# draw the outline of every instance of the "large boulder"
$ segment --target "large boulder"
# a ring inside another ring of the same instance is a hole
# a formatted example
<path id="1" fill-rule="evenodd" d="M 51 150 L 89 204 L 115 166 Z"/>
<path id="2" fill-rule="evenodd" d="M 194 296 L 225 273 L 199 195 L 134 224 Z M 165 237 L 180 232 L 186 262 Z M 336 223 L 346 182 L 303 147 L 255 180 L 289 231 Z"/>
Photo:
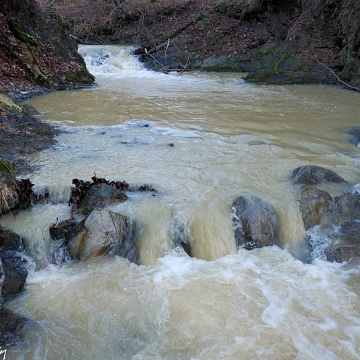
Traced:
<path id="1" fill-rule="evenodd" d="M 104 210 L 94 210 L 77 226 L 77 232 L 73 238 L 69 241 L 67 248 L 72 258 L 80 260 L 84 260 L 103 255 L 117 255 L 125 258 L 135 263 L 137 259 L 137 249 L 135 245 L 135 223 L 127 217 L 116 212 Z"/>
<path id="2" fill-rule="evenodd" d="M 305 166 L 302 166 L 295 169 L 292 174 L 293 182 L 301 184 L 310 185 L 318 184 L 325 181 L 330 182 L 338 183 L 345 182 L 345 180 L 333 171 L 319 166 L 313 165 L 309 165 Z"/>
<path id="3" fill-rule="evenodd" d="M 274 245 L 276 241 L 276 235 L 277 219 L 273 207 L 259 197 L 253 196 L 248 197 L 240 196 L 233 202 L 232 209 L 232 213 L 233 227 L 235 235 L 235 239 L 237 248 L 242 247 L 249 249 L 257 248 L 267 246 Z"/>

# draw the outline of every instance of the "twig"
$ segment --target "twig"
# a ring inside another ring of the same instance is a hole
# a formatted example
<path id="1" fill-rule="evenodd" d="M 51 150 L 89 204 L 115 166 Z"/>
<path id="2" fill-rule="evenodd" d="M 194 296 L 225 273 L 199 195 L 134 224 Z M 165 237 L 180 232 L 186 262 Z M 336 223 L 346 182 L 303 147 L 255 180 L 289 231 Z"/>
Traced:
<path id="1" fill-rule="evenodd" d="M 181 74 L 187 70 L 187 66 L 190 58 L 190 54 L 188 54 L 187 62 L 186 63 L 184 67 L 180 73 Z"/>
<path id="2" fill-rule="evenodd" d="M 353 86 L 340 79 L 339 77 L 333 70 L 323 63 L 315 59 L 315 61 L 324 67 L 328 70 L 336 77 L 337 81 L 346 86 L 347 87 L 348 87 L 355 91 L 359 91 L 360 93 L 360 88 L 356 87 Z"/>
<path id="3" fill-rule="evenodd" d="M 160 67 L 162 72 L 167 73 L 168 73 L 168 70 L 165 69 L 163 64 L 160 63 L 153 55 L 149 54 L 149 53 L 145 47 L 145 54 L 153 61 L 156 68 L 157 70 L 159 66 Z"/>
<path id="4" fill-rule="evenodd" d="M 170 42 L 170 37 L 167 42 L 166 48 L 165 48 L 164 52 L 165 62 L 165 66 L 167 66 L 167 52 Z"/>

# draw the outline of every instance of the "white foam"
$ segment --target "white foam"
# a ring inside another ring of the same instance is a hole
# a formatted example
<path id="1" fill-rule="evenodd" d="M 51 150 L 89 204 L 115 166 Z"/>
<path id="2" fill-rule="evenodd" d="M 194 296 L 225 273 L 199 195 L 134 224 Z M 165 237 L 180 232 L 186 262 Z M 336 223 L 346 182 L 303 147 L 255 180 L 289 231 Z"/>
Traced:
<path id="1" fill-rule="evenodd" d="M 88 69 L 95 77 L 100 76 L 124 77 L 136 74 L 142 71 L 146 72 L 143 65 L 138 60 L 136 56 L 132 55 L 134 48 L 129 46 L 125 47 L 113 46 L 108 45 L 106 46 L 92 45 L 94 46 L 79 46 L 78 51 L 85 61 Z"/>

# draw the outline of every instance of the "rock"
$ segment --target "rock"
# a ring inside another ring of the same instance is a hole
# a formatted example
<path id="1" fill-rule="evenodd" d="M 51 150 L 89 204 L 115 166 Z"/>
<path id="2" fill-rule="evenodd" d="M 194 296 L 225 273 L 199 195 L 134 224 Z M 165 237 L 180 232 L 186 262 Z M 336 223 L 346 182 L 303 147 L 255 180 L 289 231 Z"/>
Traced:
<path id="1" fill-rule="evenodd" d="M 116 255 L 124 257 L 132 262 L 136 262 L 137 258 L 137 250 L 135 246 L 135 227 L 134 222 L 127 217 L 112 211 L 102 210 L 94 210 L 79 224 L 78 231 L 76 235 L 68 242 L 68 249 L 71 257 L 75 259 L 84 260 L 103 255 Z"/>
<path id="2" fill-rule="evenodd" d="M 4 348 L 12 346 L 21 342 L 21 337 L 23 330 L 25 326 L 29 321 L 29 320 L 21 316 L 15 314 L 6 308 L 2 308 L 0 311 L 0 350 L 2 346 Z M 2 357 L 5 359 L 5 356 Z"/>
<path id="3" fill-rule="evenodd" d="M 360 258 L 360 220 L 352 220 L 354 221 L 344 222 L 341 226 L 325 225 L 317 226 L 309 230 L 308 232 L 315 256 L 331 262 L 347 262 L 356 258 Z"/>
<path id="4" fill-rule="evenodd" d="M 120 203 L 126 201 L 128 197 L 123 190 L 117 188 L 112 186 L 105 183 L 101 183 L 99 184 L 93 185 L 89 188 L 81 202 L 76 206 L 76 210 L 84 215 L 88 215 L 94 209 L 100 209 L 112 203 Z"/>
<path id="5" fill-rule="evenodd" d="M 311 165 L 299 167 L 294 170 L 292 175 L 294 184 L 296 183 L 308 185 L 312 185 L 320 183 L 325 181 L 330 182 L 338 183 L 345 182 L 345 180 L 337 174 L 331 170 L 323 168 L 319 166 Z"/>
<path id="6" fill-rule="evenodd" d="M 53 225 L 51 226 L 49 230 L 51 239 L 55 241 L 56 240 L 64 239 L 66 243 L 67 244 L 74 236 L 78 230 L 77 229 L 79 225 L 74 221 L 72 220 L 66 220 L 59 223 L 57 222 Z"/>
<path id="7" fill-rule="evenodd" d="M 172 234 L 171 235 L 173 239 L 174 246 L 183 248 L 183 249 L 186 253 L 188 255 L 192 258 L 192 251 L 191 244 L 193 241 L 193 234 L 189 233 L 187 224 L 182 220 L 178 218 L 175 218 L 174 221 Z"/>
<path id="8" fill-rule="evenodd" d="M 58 265 L 56 266 L 61 266 L 66 263 L 69 263 L 72 259 L 70 254 L 69 253 L 66 243 L 64 239 L 59 239 L 61 240 L 57 240 L 51 241 L 50 246 L 50 253 L 52 258 L 51 261 L 52 263 Z"/>
<path id="9" fill-rule="evenodd" d="M 328 261 L 344 262 L 360 256 L 360 220 L 354 220 L 352 221 L 346 222 L 341 225 L 338 230 L 331 235 L 333 242 L 327 254 Z"/>
<path id="10" fill-rule="evenodd" d="M 261 199 L 255 196 L 245 197 L 241 196 L 235 200 L 232 206 L 232 213 L 233 227 L 235 234 L 236 246 L 251 249 L 266 246 L 274 245 L 276 241 L 276 234 L 277 220 L 273 207 Z"/>
<path id="11" fill-rule="evenodd" d="M 21 341 L 21 335 L 24 325 L 29 321 L 25 318 L 15 314 L 3 306 L 4 301 L 8 300 L 21 293 L 24 289 L 27 273 L 24 260 L 19 252 L 23 249 L 21 238 L 16 234 L 0 228 L 0 348 L 15 345 Z"/>
<path id="12" fill-rule="evenodd" d="M 11 299 L 23 292 L 25 288 L 25 284 L 28 273 L 26 266 L 27 262 L 21 253 L 11 250 L 0 250 L 0 255 L 3 267 L 4 275 L 4 280 L 2 286 L 2 294 L 4 301 Z"/>
<path id="13" fill-rule="evenodd" d="M 1 258 L 0 256 L 0 310 L 2 309 L 3 299 L 2 292 L 2 288 L 4 280 L 5 275 L 4 272 L 2 263 Z"/>
<path id="14" fill-rule="evenodd" d="M 16 182 L 14 174 L 12 169 L 12 165 L 8 162 L 0 159 L 0 214 L 7 213 L 17 205 L 19 201 L 18 196 L 16 189 Z"/>
<path id="15" fill-rule="evenodd" d="M 9 250 L 14 250 L 20 252 L 24 250 L 22 239 L 19 235 L 9 230 L 5 230 L 0 225 L 0 248 L 3 248 Z"/>
<path id="16" fill-rule="evenodd" d="M 333 219 L 332 221 L 334 225 L 339 225 L 345 222 L 360 219 L 360 195 L 355 192 L 348 192 L 335 197 L 335 210 L 333 215 Z"/>
<path id="17" fill-rule="evenodd" d="M 333 205 L 333 200 L 329 193 L 323 190 L 321 190 L 313 186 L 309 186 L 302 188 L 301 192 L 300 203 L 300 210 L 303 218 L 304 226 L 306 230 L 316 225 L 322 224 L 323 225 L 332 223 Z"/>
<path id="18" fill-rule="evenodd" d="M 334 198 L 333 199 L 329 193 L 314 186 L 309 186 L 301 188 L 300 205 L 300 209 L 306 230 L 316 225 L 340 225 L 345 222 L 360 219 L 360 195 L 355 191 L 347 192 Z"/>

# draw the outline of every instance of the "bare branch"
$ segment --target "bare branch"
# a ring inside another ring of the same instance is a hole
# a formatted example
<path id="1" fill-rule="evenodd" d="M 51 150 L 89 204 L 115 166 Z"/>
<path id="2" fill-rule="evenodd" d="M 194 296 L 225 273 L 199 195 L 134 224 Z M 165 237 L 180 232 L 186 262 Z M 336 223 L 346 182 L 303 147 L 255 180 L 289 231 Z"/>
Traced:
<path id="1" fill-rule="evenodd" d="M 353 86 L 348 83 L 347 83 L 339 78 L 339 77 L 333 70 L 323 63 L 315 59 L 315 61 L 328 70 L 334 75 L 338 82 L 339 82 L 349 88 L 355 91 L 359 91 L 360 93 L 360 88 L 356 87 Z"/>

